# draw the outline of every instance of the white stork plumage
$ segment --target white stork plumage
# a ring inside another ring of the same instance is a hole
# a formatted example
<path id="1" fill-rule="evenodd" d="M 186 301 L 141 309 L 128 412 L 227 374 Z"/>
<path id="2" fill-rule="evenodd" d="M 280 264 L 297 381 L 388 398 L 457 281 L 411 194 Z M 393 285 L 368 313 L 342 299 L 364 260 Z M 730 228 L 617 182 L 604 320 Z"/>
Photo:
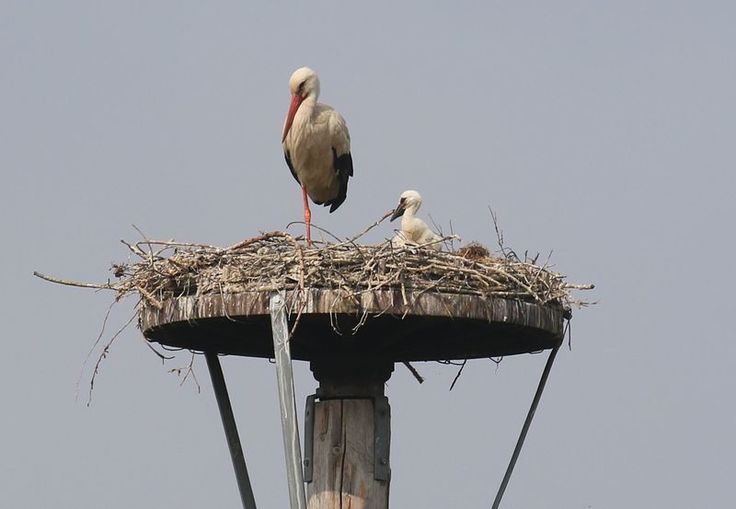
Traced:
<path id="1" fill-rule="evenodd" d="M 401 194 L 399 204 L 395 209 L 391 217 L 391 222 L 401 216 L 401 229 L 391 241 L 394 247 L 402 247 L 408 245 L 418 245 L 437 250 L 441 249 L 441 242 L 442 238 L 430 229 L 426 223 L 415 215 L 422 203 L 422 199 L 419 193 L 413 190 L 407 190 Z"/>
<path id="2" fill-rule="evenodd" d="M 317 102 L 320 91 L 320 83 L 317 74 L 306 66 L 296 70 L 290 77 L 289 85 L 292 98 L 284 126 L 282 142 L 286 162 L 293 176 L 302 187 L 307 243 L 311 244 L 311 216 L 307 196 L 317 205 L 330 206 L 330 212 L 335 211 L 346 199 L 348 180 L 353 174 L 353 165 L 350 149 L 350 135 L 345 121 L 341 115 L 330 106 Z"/>

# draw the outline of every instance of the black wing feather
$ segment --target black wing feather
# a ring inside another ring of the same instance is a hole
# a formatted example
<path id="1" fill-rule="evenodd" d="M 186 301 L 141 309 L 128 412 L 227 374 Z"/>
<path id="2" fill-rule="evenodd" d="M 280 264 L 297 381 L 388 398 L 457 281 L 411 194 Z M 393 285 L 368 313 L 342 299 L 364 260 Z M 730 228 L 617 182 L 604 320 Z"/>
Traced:
<path id="1" fill-rule="evenodd" d="M 334 168 L 340 183 L 338 195 L 334 199 L 329 201 L 324 204 L 325 206 L 330 205 L 330 213 L 334 212 L 345 200 L 347 195 L 348 181 L 351 176 L 353 176 L 353 163 L 351 154 L 349 152 L 338 156 L 335 147 L 332 148 L 333 156 L 333 162 Z"/>
<path id="2" fill-rule="evenodd" d="M 290 155 L 288 150 L 285 150 L 284 153 L 285 159 L 288 167 L 292 175 L 297 182 L 301 185 L 301 183 L 295 171 L 291 162 Z"/>

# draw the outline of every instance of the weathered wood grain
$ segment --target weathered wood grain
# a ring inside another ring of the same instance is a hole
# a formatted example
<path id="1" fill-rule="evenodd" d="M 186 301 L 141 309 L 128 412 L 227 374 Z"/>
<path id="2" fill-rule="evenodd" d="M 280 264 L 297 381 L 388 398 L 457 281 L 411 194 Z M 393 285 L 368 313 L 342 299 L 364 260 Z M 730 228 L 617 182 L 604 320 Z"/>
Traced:
<path id="1" fill-rule="evenodd" d="M 373 471 L 374 459 L 374 424 L 373 401 L 369 399 L 337 399 L 317 402 L 315 406 L 314 450 L 314 481 L 308 484 L 308 509 L 336 509 L 340 508 L 361 509 L 386 509 L 388 505 L 389 481 L 379 481 L 374 479 Z"/>
<path id="2" fill-rule="evenodd" d="M 562 339 L 563 311 L 560 307 L 483 296 L 429 292 L 418 293 L 385 290 L 363 293 L 356 301 L 346 298 L 336 289 L 307 289 L 304 301 L 297 301 L 295 292 L 286 293 L 293 321 L 298 302 L 304 303 L 299 326 L 292 340 L 292 353 L 295 359 L 312 360 L 333 356 L 371 356 L 398 361 L 476 358 L 536 351 L 552 347 Z M 160 309 L 149 305 L 143 305 L 140 314 L 141 327 L 146 338 L 171 346 L 259 357 L 273 357 L 268 310 L 269 292 L 245 292 L 247 293 L 194 295 L 165 299 Z"/>

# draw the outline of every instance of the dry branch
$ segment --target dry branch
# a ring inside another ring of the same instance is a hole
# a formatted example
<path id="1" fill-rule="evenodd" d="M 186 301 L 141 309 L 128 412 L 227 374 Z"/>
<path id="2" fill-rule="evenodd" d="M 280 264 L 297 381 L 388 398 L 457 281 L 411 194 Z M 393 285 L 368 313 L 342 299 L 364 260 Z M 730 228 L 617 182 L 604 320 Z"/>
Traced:
<path id="1" fill-rule="evenodd" d="M 33 271 L 33 275 L 39 278 L 50 282 L 67 286 L 71 286 L 84 288 L 101 289 L 115 289 L 115 286 L 108 283 L 99 284 L 93 283 L 87 283 L 70 280 L 63 279 L 51 276 L 46 275 L 37 271 Z"/>

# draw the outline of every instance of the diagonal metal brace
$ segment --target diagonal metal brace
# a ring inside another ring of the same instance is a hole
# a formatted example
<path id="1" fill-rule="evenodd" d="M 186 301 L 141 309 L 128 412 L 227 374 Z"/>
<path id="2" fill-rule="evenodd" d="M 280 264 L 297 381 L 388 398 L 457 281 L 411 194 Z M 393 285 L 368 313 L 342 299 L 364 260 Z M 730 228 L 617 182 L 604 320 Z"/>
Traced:
<path id="1" fill-rule="evenodd" d="M 285 294 L 281 291 L 270 298 L 269 308 L 271 316 L 272 331 L 277 374 L 278 389 L 282 422 L 282 428 L 290 502 L 291 509 L 306 509 L 306 500 L 302 470 L 301 452 L 298 427 L 292 365 L 289 342 L 289 332 L 286 314 L 286 307 Z"/>
<path id="2" fill-rule="evenodd" d="M 560 345 L 559 343 L 552 349 L 545 366 L 540 381 L 524 423 L 508 466 L 491 509 L 498 509 L 514 468 L 533 418 L 540 399 Z"/>
<path id="3" fill-rule="evenodd" d="M 242 504 L 244 509 L 257 509 L 239 436 L 221 366 L 216 352 L 206 351 L 205 355 L 224 429 L 241 497 Z"/>

